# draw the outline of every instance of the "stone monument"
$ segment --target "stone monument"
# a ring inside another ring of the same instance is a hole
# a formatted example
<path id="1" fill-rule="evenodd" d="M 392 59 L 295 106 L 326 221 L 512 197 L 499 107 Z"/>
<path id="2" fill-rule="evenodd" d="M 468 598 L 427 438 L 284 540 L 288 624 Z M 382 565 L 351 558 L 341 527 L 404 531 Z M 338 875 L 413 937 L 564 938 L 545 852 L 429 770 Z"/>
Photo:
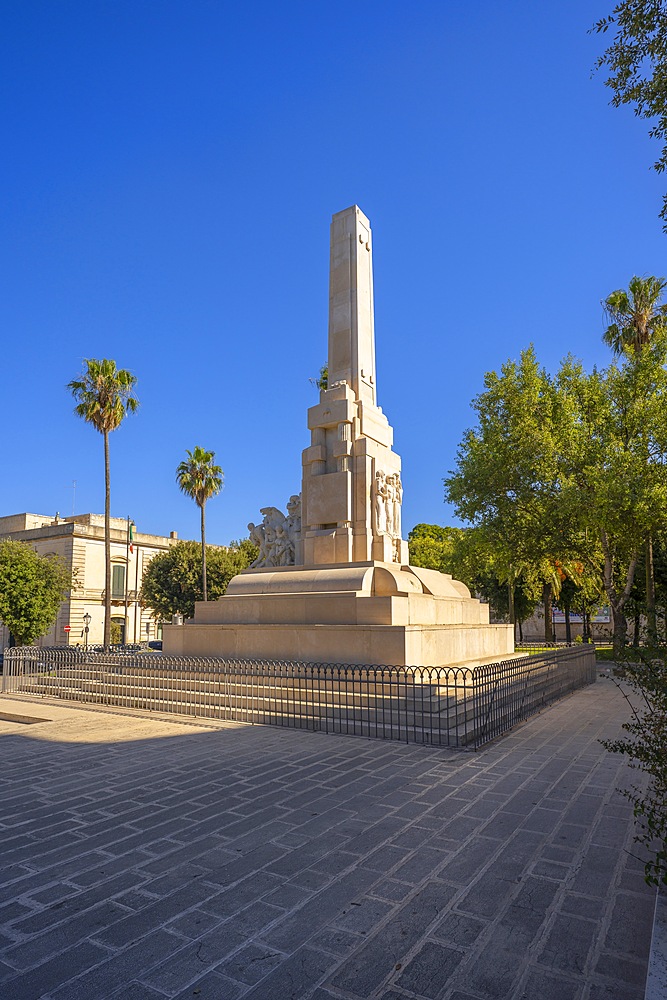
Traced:
<path id="1" fill-rule="evenodd" d="M 408 547 L 401 534 L 402 479 L 400 458 L 392 451 L 393 431 L 377 403 L 371 233 L 369 221 L 356 205 L 333 216 L 331 228 L 328 357 L 328 386 L 307 413 L 311 442 L 303 453 L 302 494 L 290 497 L 286 516 L 277 507 L 262 507 L 263 523 L 247 525 L 260 553 L 252 567 L 233 578 L 224 596 L 215 602 L 197 602 L 194 620 L 182 626 L 164 626 L 164 651 L 173 654 L 354 664 L 442 666 L 498 659 L 514 654 L 512 625 L 489 625 L 488 607 L 472 597 L 466 587 L 448 575 L 409 565 Z"/>

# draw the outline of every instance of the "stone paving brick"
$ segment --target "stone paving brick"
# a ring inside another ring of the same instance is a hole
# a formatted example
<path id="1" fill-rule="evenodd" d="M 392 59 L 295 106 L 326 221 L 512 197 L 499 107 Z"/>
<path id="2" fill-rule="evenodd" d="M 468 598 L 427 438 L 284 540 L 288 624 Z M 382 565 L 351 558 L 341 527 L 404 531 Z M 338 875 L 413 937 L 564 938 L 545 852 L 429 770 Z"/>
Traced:
<path id="1" fill-rule="evenodd" d="M 337 955 L 343 956 L 360 945 L 363 941 L 363 934 L 358 934 L 346 929 L 340 929 L 337 927 L 327 927 L 310 939 L 309 944 L 311 947 L 318 948 Z"/>
<path id="2" fill-rule="evenodd" d="M 401 988 L 418 994 L 431 1000 L 436 1000 L 447 983 L 463 957 L 463 953 L 447 946 L 428 941 L 412 960 L 408 964 L 397 980 L 396 985 Z"/>
<path id="3" fill-rule="evenodd" d="M 257 985 L 244 995 L 244 1000 L 277 1000 L 277 998 L 296 998 L 306 995 L 321 980 L 336 962 L 336 958 L 321 951 L 306 947 L 302 947 Z"/>
<path id="4" fill-rule="evenodd" d="M 470 963 L 465 973 L 465 987 L 471 989 L 482 997 L 494 998 L 505 996 L 520 977 L 521 969 L 516 956 L 525 954 L 537 936 L 545 920 L 547 912 L 557 892 L 557 886 L 544 880 L 527 878 L 519 893 L 489 934 L 485 937 L 483 951 L 476 955 L 474 963 Z"/>
<path id="5" fill-rule="evenodd" d="M 432 882 L 425 886 L 402 905 L 397 914 L 384 924 L 380 933 L 370 940 L 345 963 L 332 979 L 331 985 L 359 996 L 364 997 L 378 988 L 393 972 L 398 963 L 403 964 L 408 953 L 447 906 L 455 890 L 438 882 Z"/>
<path id="6" fill-rule="evenodd" d="M 123 987 L 111 995 L 118 1000 L 164 1000 L 164 994 L 158 992 L 136 981 Z"/>
<path id="7" fill-rule="evenodd" d="M 609 951 L 648 960 L 653 924 L 650 914 L 647 910 L 644 897 L 640 895 L 619 892 L 616 896 L 609 926 L 603 947 Z"/>
<path id="8" fill-rule="evenodd" d="M 550 968 L 581 973 L 585 971 L 587 958 L 598 936 L 598 923 L 569 915 L 559 914 L 555 919 L 544 946 L 538 957 L 540 964 Z"/>
<path id="9" fill-rule="evenodd" d="M 600 847 L 596 845 L 589 848 L 586 852 L 580 867 L 569 887 L 573 891 L 592 896 L 604 897 L 614 879 L 615 871 L 619 863 L 619 852 L 612 848 Z"/>
<path id="10" fill-rule="evenodd" d="M 169 994 L 179 991 L 199 976 L 221 964 L 226 957 L 240 948 L 246 938 L 234 928 L 233 922 L 228 920 L 178 951 L 171 957 L 151 971 L 140 975 L 142 981 Z"/>
<path id="11" fill-rule="evenodd" d="M 336 918 L 334 922 L 336 927 L 364 935 L 396 908 L 391 904 L 367 897 L 351 902 Z"/>
<path id="12" fill-rule="evenodd" d="M 594 968 L 595 973 L 631 986 L 642 986 L 646 978 L 646 962 L 637 961 L 627 956 L 621 956 L 604 952 L 599 958 Z"/>
<path id="13" fill-rule="evenodd" d="M 132 981 L 145 973 L 149 969 L 181 946 L 183 940 L 163 930 L 159 930 L 143 940 L 75 978 L 70 978 L 58 989 L 51 989 L 52 1000 L 101 1000 L 116 990 L 119 983 Z"/>
<path id="14" fill-rule="evenodd" d="M 557 978 L 541 970 L 529 971 L 528 975 L 523 981 L 516 994 L 516 1000 L 581 1000 L 583 987 L 581 983 L 561 977 Z"/>
<path id="15" fill-rule="evenodd" d="M 79 973 L 96 965 L 109 957 L 109 951 L 84 940 L 84 942 L 73 947 L 65 947 L 49 960 L 29 970 L 7 979 L 3 987 L 5 997 L 15 1000 L 35 1000 L 50 992 Z"/>
<path id="16" fill-rule="evenodd" d="M 5 960 L 19 969 L 24 969 L 42 962 L 48 957 L 103 930 L 127 913 L 125 909 L 112 902 L 103 902 L 52 927 L 44 933 L 33 937 L 7 950 L 5 954 Z"/>
<path id="17" fill-rule="evenodd" d="M 377 879 L 377 874 L 361 870 L 357 870 L 342 877 L 328 887 L 326 893 L 318 893 L 299 909 L 286 916 L 280 925 L 264 936 L 264 941 L 273 947 L 290 952 L 294 950 L 298 945 L 340 914 L 347 904 L 371 887 Z"/>
<path id="18" fill-rule="evenodd" d="M 384 879 L 372 887 L 369 891 L 373 895 L 386 900 L 398 902 L 404 899 L 407 895 L 413 891 L 414 887 L 411 885 L 391 879 Z"/>
<path id="19" fill-rule="evenodd" d="M 221 922 L 221 918 L 206 912 L 200 909 L 193 909 L 179 916 L 165 925 L 169 931 L 194 940 L 201 936 Z"/>
<path id="20" fill-rule="evenodd" d="M 475 941 L 482 931 L 489 925 L 485 922 L 451 910 L 437 925 L 431 934 L 439 939 L 457 945 L 465 947 Z"/>
<path id="21" fill-rule="evenodd" d="M 248 986 L 253 986 L 268 975 L 275 968 L 283 962 L 286 956 L 281 952 L 274 949 L 270 949 L 263 945 L 253 943 L 235 953 L 234 957 L 224 962 L 217 968 L 217 972 Z"/>
<path id="22" fill-rule="evenodd" d="M 264 871 L 255 873 L 251 873 L 249 877 L 230 888 L 211 896 L 201 904 L 200 908 L 220 917 L 228 917 L 237 913 L 242 909 L 266 894 L 270 893 L 281 886 L 281 878 Z M 310 898 L 310 894 L 305 898 Z"/>
<path id="23" fill-rule="evenodd" d="M 216 890 L 200 881 L 183 887 L 177 892 L 159 899 L 138 911 L 130 914 L 125 914 L 114 922 L 109 921 L 110 926 L 94 934 L 96 940 L 103 944 L 114 947 L 121 947 L 139 939 L 191 908 L 205 904 L 209 898 L 216 895 Z"/>
<path id="24" fill-rule="evenodd" d="M 645 992 L 643 988 L 632 987 L 620 982 L 614 982 L 605 984 L 593 983 L 590 987 L 590 991 L 584 994 L 586 1000 L 644 1000 Z"/>
<path id="25" fill-rule="evenodd" d="M 174 996 L 172 1000 L 237 1000 L 246 989 L 246 987 L 213 971 L 194 981 L 181 992 Z M 164 996 L 153 991 L 152 996 Z"/>

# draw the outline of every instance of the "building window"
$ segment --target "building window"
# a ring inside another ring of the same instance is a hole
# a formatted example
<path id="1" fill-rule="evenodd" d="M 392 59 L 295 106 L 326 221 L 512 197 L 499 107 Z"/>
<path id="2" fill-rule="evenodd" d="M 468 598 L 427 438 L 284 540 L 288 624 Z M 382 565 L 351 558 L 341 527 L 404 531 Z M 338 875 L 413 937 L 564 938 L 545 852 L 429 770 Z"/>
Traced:
<path id="1" fill-rule="evenodd" d="M 112 565 L 112 583 L 111 594 L 112 598 L 125 598 L 125 579 L 126 567 L 123 565 Z"/>

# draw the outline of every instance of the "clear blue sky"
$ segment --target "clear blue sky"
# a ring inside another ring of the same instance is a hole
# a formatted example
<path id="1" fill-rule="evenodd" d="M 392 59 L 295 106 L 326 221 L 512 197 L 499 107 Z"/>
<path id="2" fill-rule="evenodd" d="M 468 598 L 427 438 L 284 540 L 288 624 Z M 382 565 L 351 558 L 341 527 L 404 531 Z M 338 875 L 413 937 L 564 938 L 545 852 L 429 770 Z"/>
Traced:
<path id="1" fill-rule="evenodd" d="M 209 541 L 222 543 L 241 536 L 262 505 L 282 506 L 300 487 L 300 451 L 309 444 L 305 410 L 318 400 L 310 381 L 326 358 L 330 215 L 357 202 L 373 224 L 379 402 L 393 424 L 404 471 L 404 524 L 453 521 L 443 501 L 442 477 L 450 470 L 484 374 L 534 341 L 540 359 L 551 371 L 569 350 L 590 366 L 607 362 L 600 300 L 635 274 L 666 274 L 665 241 L 657 216 L 665 180 L 648 170 L 658 151 L 630 110 L 609 108 L 609 92 L 590 71 L 604 43 L 586 30 L 613 7 L 612 0 L 463 0 L 234 3 L 218 0 L 8 0 L 0 13 L 2 104 L 0 320 L 3 331 L 0 512 L 72 513 L 72 480 L 76 480 L 76 512 L 104 510 L 102 437 L 75 416 L 65 385 L 81 371 L 83 357 L 110 357 L 136 374 L 141 408 L 111 438 L 113 514 L 133 517 L 141 531 L 198 537 L 198 509 L 175 487 L 174 472 L 187 447 L 212 448 L 225 472 L 226 490 L 208 505 Z"/>

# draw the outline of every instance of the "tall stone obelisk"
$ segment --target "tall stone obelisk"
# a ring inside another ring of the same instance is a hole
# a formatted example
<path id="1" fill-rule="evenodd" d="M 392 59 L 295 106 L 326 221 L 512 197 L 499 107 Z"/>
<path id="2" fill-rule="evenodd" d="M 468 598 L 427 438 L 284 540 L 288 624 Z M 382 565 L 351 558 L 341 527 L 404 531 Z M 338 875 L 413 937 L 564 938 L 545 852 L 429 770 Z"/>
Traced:
<path id="1" fill-rule="evenodd" d="M 402 492 L 400 459 L 391 449 L 394 433 L 376 401 L 376 385 L 372 256 L 372 235 L 369 221 L 356 205 L 333 216 L 331 227 L 328 356 L 328 388 L 321 392 L 320 403 L 307 412 L 312 445 L 303 452 L 302 509 L 303 564 L 307 566 L 373 561 L 407 563 L 407 544 L 401 540 L 400 519 Z"/>
<path id="2" fill-rule="evenodd" d="M 260 560 L 232 579 L 222 599 L 196 603 L 195 620 L 183 626 L 164 626 L 164 648 L 167 653 L 350 664 L 443 665 L 501 658 L 513 652 L 512 626 L 489 624 L 488 607 L 472 597 L 464 584 L 436 571 L 408 565 L 408 548 L 401 536 L 401 462 L 392 450 L 393 432 L 376 399 L 375 350 L 373 303 L 372 240 L 369 221 L 356 205 L 332 217 L 330 245 L 330 281 L 327 389 L 321 390 L 319 403 L 307 411 L 311 442 L 303 453 L 301 531 L 294 541 L 294 565 L 284 558 L 286 537 L 297 519 L 298 497 L 292 497 L 289 521 L 275 507 L 266 507 L 263 526 L 248 525 L 259 534 Z"/>

